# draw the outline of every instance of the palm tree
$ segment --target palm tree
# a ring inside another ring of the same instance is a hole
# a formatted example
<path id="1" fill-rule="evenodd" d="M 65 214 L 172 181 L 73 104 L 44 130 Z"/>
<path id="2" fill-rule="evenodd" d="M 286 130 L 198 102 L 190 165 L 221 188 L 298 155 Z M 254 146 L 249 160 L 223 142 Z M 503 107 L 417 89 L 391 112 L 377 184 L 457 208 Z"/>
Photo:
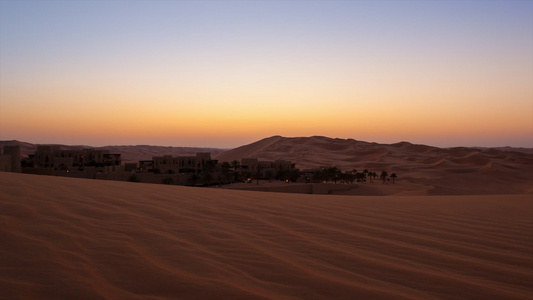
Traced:
<path id="1" fill-rule="evenodd" d="M 388 178 L 388 173 L 386 171 L 382 171 L 381 176 L 380 174 L 380 178 L 384 181 L 382 182 L 385 183 L 387 176 Z"/>
<path id="2" fill-rule="evenodd" d="M 237 170 L 240 166 L 240 162 L 236 160 L 235 160 L 231 162 L 231 164 L 233 168 L 234 171 L 238 171 Z"/>
<path id="3" fill-rule="evenodd" d="M 392 179 L 393 183 L 395 183 L 395 178 L 397 178 L 397 175 L 394 173 L 393 172 L 390 176 Z"/>
<path id="4" fill-rule="evenodd" d="M 359 182 L 363 182 L 364 178 L 364 173 L 357 173 L 356 172 L 355 177 L 358 183 Z"/>
<path id="5" fill-rule="evenodd" d="M 367 175 L 370 181 L 370 183 L 373 183 L 373 179 L 376 177 L 376 173 L 371 171 L 369 171 Z"/>
<path id="6" fill-rule="evenodd" d="M 347 180 L 348 180 L 350 184 L 354 184 L 353 183 L 356 178 L 356 175 L 352 173 L 350 174 L 346 174 Z"/>
<path id="7" fill-rule="evenodd" d="M 337 183 L 337 181 L 339 178 L 340 173 L 342 173 L 342 171 L 336 167 L 331 167 L 326 170 L 327 174 L 328 180 L 333 181 L 335 182 L 333 183 Z"/>
<path id="8" fill-rule="evenodd" d="M 238 169 L 239 167 L 240 169 L 240 165 L 239 161 L 235 160 L 231 162 L 232 168 L 233 166 L 234 174 L 234 181 L 237 181 L 241 174 L 239 174 Z"/>
<path id="9" fill-rule="evenodd" d="M 319 183 L 319 182 L 323 181 L 324 175 L 322 170 L 315 170 L 313 173 L 312 178 L 315 183 Z"/>
<path id="10" fill-rule="evenodd" d="M 340 173 L 338 177 L 341 183 L 343 184 L 347 182 L 348 180 L 347 173 Z"/>

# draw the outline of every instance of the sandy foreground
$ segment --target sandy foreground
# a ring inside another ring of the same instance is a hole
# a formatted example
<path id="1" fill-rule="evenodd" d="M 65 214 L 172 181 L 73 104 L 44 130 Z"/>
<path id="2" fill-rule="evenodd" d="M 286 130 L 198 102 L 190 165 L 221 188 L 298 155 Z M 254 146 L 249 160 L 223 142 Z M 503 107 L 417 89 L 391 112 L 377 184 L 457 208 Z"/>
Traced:
<path id="1" fill-rule="evenodd" d="M 159 185 L 53 177 L 0 172 L 0 298 L 11 299 L 478 299 L 533 299 L 533 195 L 446 196 L 345 196 L 286 194 Z"/>

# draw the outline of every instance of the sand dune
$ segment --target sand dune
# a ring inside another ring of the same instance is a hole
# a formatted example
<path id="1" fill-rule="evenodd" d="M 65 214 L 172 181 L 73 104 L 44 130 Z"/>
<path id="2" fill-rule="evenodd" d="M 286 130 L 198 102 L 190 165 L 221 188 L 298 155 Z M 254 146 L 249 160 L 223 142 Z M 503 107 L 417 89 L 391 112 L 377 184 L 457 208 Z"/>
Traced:
<path id="1" fill-rule="evenodd" d="M 362 195 L 434 195 L 516 194 L 533 193 L 533 155 L 529 149 L 521 148 L 468 148 L 464 147 L 440 148 L 403 142 L 388 145 L 358 141 L 351 139 L 336 139 L 318 136 L 291 138 L 275 136 L 227 151 L 215 148 L 202 148 L 147 146 L 113 146 L 99 147 L 121 154 L 124 162 L 136 162 L 150 159 L 154 156 L 171 155 L 193 155 L 197 152 L 211 152 L 212 156 L 222 162 L 237 160 L 250 157 L 262 160 L 290 160 L 300 169 L 318 168 L 322 166 L 336 166 L 345 171 L 356 169 L 360 171 L 365 169 L 381 174 L 381 170 L 396 174 L 398 184 L 395 189 L 388 186 L 361 186 L 361 190 L 353 192 Z M 21 145 L 23 155 L 35 151 L 36 145 L 14 141 L 0 141 L 0 145 L 15 144 Z M 61 146 L 65 149 L 79 148 L 82 146 Z"/>
<path id="2" fill-rule="evenodd" d="M 351 139 L 335 139 L 324 137 L 308 137 L 288 138 L 276 136 L 222 153 L 215 157 L 221 161 L 229 161 L 243 157 L 250 157 L 266 160 L 285 159 L 296 163 L 296 167 L 301 169 L 316 168 L 323 166 L 336 166 L 345 171 L 355 169 L 359 171 L 366 169 L 379 173 L 383 171 L 397 174 L 399 182 L 403 185 L 396 190 L 389 187 L 366 187 L 365 194 L 372 190 L 378 195 L 399 194 L 406 194 L 405 186 L 412 188 L 410 194 L 419 194 L 423 191 L 427 194 L 511 194 L 531 193 L 533 189 L 533 155 L 521 148 L 522 152 L 460 147 L 446 149 L 403 142 L 390 145 L 364 142 Z"/>
<path id="3" fill-rule="evenodd" d="M 533 203 L 530 195 L 471 196 L 367 197 L 279 194 L 65 178 L 0 172 L 0 290 L 4 299 L 529 299 L 533 297 Z"/>

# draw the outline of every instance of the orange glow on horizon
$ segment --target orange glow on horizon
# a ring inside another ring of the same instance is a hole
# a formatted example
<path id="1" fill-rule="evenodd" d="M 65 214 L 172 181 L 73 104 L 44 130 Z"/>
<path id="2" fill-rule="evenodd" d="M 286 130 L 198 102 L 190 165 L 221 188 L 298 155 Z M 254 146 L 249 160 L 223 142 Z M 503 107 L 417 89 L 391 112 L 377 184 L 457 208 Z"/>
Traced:
<path id="1" fill-rule="evenodd" d="M 191 146 L 202 145 L 232 147 L 273 135 L 294 136 L 318 135 L 381 142 L 412 141 L 438 145 L 514 146 L 533 147 L 533 56 L 531 3 L 526 1 L 478 3 L 474 1 L 446 2 L 376 3 L 372 1 L 342 1 L 335 4 L 289 2 L 282 4 L 266 1 L 227 4 L 178 1 L 134 2 L 126 14 L 119 3 L 92 3 L 94 10 L 85 10 L 83 2 L 34 3 L 30 6 L 18 1 L 3 1 L 0 22 L 0 139 L 87 144 L 158 144 Z M 188 12 L 177 18 L 176 11 Z"/>

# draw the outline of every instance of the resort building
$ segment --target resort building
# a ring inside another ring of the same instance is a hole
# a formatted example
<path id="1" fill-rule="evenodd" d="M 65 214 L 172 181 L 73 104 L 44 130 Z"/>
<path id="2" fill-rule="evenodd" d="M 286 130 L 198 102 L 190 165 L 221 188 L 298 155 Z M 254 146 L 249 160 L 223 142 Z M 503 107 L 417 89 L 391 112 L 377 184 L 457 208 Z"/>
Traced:
<path id="1" fill-rule="evenodd" d="M 99 150 L 87 148 L 79 150 L 61 150 L 59 146 L 51 145 L 42 145 L 37 147 L 37 150 L 34 155 L 29 155 L 29 161 L 33 163 L 33 167 L 40 168 L 71 169 L 70 168 L 90 166 L 96 167 L 111 166 L 117 166 L 121 164 L 121 154 L 115 154 L 111 153 L 107 150 Z"/>
<path id="2" fill-rule="evenodd" d="M 21 155 L 20 146 L 15 145 L 13 146 L 4 146 L 2 150 L 0 147 L 0 171 L 7 172 L 14 172 L 21 173 Z"/>
<path id="3" fill-rule="evenodd" d="M 265 161 L 260 161 L 255 158 L 244 158 L 241 160 L 241 164 L 243 172 L 248 172 L 252 175 L 259 173 L 261 177 L 271 177 L 275 176 L 277 172 L 282 171 L 287 171 L 295 169 L 295 164 L 285 160 Z"/>
<path id="4" fill-rule="evenodd" d="M 150 160 L 141 160 L 138 165 L 134 163 L 122 164 L 121 154 L 111 153 L 107 150 L 88 148 L 80 148 L 72 150 L 66 150 L 57 145 L 38 145 L 35 152 L 22 160 L 20 146 L 6 146 L 0 150 L 0 171 L 19 172 L 34 174 L 110 180 L 118 180 L 151 183 L 160 183 L 184 185 L 205 185 L 229 183 L 247 178 L 277 178 L 281 180 L 294 181 L 298 178 L 299 172 L 291 162 L 286 160 L 260 161 L 255 158 L 242 158 L 240 168 L 235 167 L 232 172 L 229 163 L 225 166 L 218 164 L 218 160 L 212 160 L 210 152 L 202 152 L 187 156 L 175 156 L 169 155 L 155 156 Z"/>
<path id="5" fill-rule="evenodd" d="M 206 153 L 198 153 L 194 156 L 179 156 L 173 157 L 169 155 L 154 157 L 150 160 L 139 161 L 139 171 L 152 171 L 156 173 L 165 173 L 169 174 L 176 173 L 191 173 L 200 171 L 209 164 L 215 167 L 217 161 L 211 159 L 210 153 L 204 152 Z"/>

